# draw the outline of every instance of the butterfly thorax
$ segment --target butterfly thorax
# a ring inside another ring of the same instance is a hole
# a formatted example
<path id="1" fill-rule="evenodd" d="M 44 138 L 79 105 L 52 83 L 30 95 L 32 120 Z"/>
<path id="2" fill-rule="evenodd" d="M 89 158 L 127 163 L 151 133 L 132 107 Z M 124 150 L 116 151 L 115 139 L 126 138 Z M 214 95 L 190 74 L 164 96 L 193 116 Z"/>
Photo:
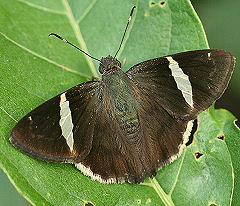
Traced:
<path id="1" fill-rule="evenodd" d="M 139 121 L 137 111 L 138 104 L 137 99 L 137 93 L 135 84 L 128 77 L 121 69 L 119 63 L 118 67 L 111 68 L 107 71 L 104 71 L 102 78 L 103 82 L 109 97 L 114 106 L 112 111 L 118 121 L 121 128 L 125 133 L 130 134 L 137 132 L 139 128 Z"/>

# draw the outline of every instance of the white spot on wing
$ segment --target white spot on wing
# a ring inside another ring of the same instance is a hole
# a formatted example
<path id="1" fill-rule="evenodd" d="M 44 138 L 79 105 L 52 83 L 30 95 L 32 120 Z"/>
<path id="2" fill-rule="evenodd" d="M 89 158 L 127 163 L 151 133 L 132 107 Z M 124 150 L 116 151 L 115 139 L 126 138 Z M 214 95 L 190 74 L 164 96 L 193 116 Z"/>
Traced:
<path id="1" fill-rule="evenodd" d="M 209 51 L 208 56 L 208 60 L 211 60 L 211 53 Z"/>
<path id="2" fill-rule="evenodd" d="M 97 181 L 103 184 L 121 183 L 123 183 L 125 180 L 125 178 L 118 178 L 118 181 L 115 177 L 111 177 L 107 179 L 103 179 L 99 174 L 95 174 L 91 171 L 90 167 L 87 167 L 80 163 L 75 163 L 75 165 L 84 175 L 89 176 L 90 176 L 93 181 Z"/>
<path id="3" fill-rule="evenodd" d="M 193 107 L 193 101 L 192 88 L 191 84 L 187 75 L 183 73 L 182 69 L 180 68 L 178 63 L 170 56 L 166 57 L 169 62 L 169 68 L 171 69 L 172 75 L 173 76 L 175 81 L 177 85 L 177 88 L 181 91 L 184 98 L 187 103 L 192 107 Z"/>
<path id="4" fill-rule="evenodd" d="M 60 97 L 60 116 L 61 118 L 59 122 L 62 132 L 63 137 L 66 139 L 66 142 L 69 147 L 72 153 L 73 149 L 74 140 L 73 137 L 73 126 L 71 112 L 69 105 L 69 101 L 66 100 L 66 96 L 64 92 Z"/>
<path id="5" fill-rule="evenodd" d="M 184 148 L 189 139 L 189 137 L 191 134 L 192 129 L 193 125 L 193 121 L 192 120 L 188 122 L 186 130 L 183 135 L 183 143 L 178 146 L 179 151 L 178 152 L 178 153 L 170 157 L 169 162 L 170 163 L 174 161 L 181 155 Z"/>

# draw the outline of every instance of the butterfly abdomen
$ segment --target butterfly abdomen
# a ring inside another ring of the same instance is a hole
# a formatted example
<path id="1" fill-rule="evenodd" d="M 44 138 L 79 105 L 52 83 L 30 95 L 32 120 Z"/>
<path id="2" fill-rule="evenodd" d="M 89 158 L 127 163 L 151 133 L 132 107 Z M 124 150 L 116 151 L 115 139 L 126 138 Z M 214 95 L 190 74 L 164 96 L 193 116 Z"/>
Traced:
<path id="1" fill-rule="evenodd" d="M 125 133 L 130 134 L 137 132 L 139 127 L 139 121 L 136 110 L 132 109 L 130 112 L 128 107 L 125 111 L 123 110 L 118 110 L 117 113 L 117 119 L 119 123 L 121 128 Z"/>

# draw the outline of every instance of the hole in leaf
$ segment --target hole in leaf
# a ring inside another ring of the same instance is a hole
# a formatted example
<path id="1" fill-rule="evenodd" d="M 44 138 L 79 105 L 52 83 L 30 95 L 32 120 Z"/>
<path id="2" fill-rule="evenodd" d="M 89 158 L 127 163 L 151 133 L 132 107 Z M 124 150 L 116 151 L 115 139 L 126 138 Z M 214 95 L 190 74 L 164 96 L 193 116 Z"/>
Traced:
<path id="1" fill-rule="evenodd" d="M 225 136 L 223 134 L 217 137 L 217 138 L 224 141 L 225 140 Z"/>
<path id="2" fill-rule="evenodd" d="M 139 200 L 141 199 L 137 200 L 137 204 L 141 204 L 141 200 Z"/>
<path id="3" fill-rule="evenodd" d="M 164 1 L 160 1 L 159 4 L 160 6 L 164 6 L 166 2 Z"/>
<path id="4" fill-rule="evenodd" d="M 203 154 L 199 152 L 196 152 L 195 155 L 196 159 L 199 159 Z"/>
<path id="5" fill-rule="evenodd" d="M 197 126 L 198 128 L 197 122 L 197 118 L 195 121 L 194 119 L 193 126 L 191 133 L 191 136 L 190 134 L 189 139 L 187 143 L 186 142 L 186 146 L 190 146 L 188 145 L 192 144 L 195 132 L 197 131 Z"/>
<path id="6" fill-rule="evenodd" d="M 213 203 L 212 203 L 208 206 L 217 206 L 217 204 Z"/>
<path id="7" fill-rule="evenodd" d="M 150 6 L 155 6 L 157 4 L 155 2 L 151 1 L 150 4 Z"/>
<path id="8" fill-rule="evenodd" d="M 95 205 L 89 202 L 85 202 L 85 204 L 83 205 L 88 206 L 93 206 Z"/>
<path id="9" fill-rule="evenodd" d="M 238 119 L 237 121 L 236 119 L 235 123 L 240 129 L 240 121 Z"/>

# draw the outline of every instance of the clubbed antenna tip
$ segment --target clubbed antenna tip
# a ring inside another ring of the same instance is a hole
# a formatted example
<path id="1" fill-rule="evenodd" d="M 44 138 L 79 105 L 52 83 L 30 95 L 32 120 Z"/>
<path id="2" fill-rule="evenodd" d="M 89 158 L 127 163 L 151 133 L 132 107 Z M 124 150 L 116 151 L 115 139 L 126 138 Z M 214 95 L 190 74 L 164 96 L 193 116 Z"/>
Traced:
<path id="1" fill-rule="evenodd" d="M 135 6 L 133 6 L 131 10 L 129 18 L 124 32 L 120 45 L 115 55 L 114 54 L 114 58 L 115 58 L 119 51 L 122 45 L 126 32 L 132 17 L 134 9 L 137 7 Z"/>

